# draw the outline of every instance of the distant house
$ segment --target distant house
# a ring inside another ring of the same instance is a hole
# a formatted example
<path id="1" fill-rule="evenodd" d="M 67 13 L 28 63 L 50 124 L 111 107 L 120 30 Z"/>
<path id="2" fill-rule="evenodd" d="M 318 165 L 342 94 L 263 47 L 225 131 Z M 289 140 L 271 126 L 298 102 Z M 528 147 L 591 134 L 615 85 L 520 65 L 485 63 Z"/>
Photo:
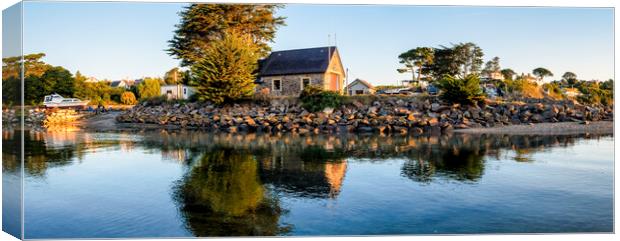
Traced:
<path id="1" fill-rule="evenodd" d="M 356 79 L 346 87 L 347 91 L 348 91 L 348 95 L 356 95 L 371 94 L 375 93 L 374 88 L 371 84 L 364 80 L 358 79 Z"/>
<path id="2" fill-rule="evenodd" d="M 99 81 L 97 78 L 93 77 L 87 77 L 85 81 L 85 82 L 90 83 L 95 83 Z"/>
<path id="3" fill-rule="evenodd" d="M 112 81 L 110 84 L 111 87 L 115 88 L 120 87 L 120 88 L 124 88 L 128 89 L 129 87 L 125 81 L 123 80 L 119 80 L 115 81 Z"/>
<path id="4" fill-rule="evenodd" d="M 567 88 L 565 89 L 564 90 L 564 94 L 568 97 L 577 97 L 582 95 L 582 94 L 578 89 L 574 88 Z"/>
<path id="5" fill-rule="evenodd" d="M 188 99 L 195 93 L 195 89 L 192 87 L 185 85 L 179 84 L 181 85 L 162 85 L 160 88 L 161 95 L 165 96 L 169 99 L 184 99 L 184 100 Z"/>
<path id="6" fill-rule="evenodd" d="M 345 72 L 337 48 L 333 46 L 329 47 L 324 47 L 278 51 L 273 52 L 266 58 L 259 61 L 259 72 L 257 82 L 258 88 L 268 88 L 273 96 L 298 96 L 305 86 L 312 85 L 322 86 L 326 90 L 336 91 L 342 93 L 344 86 Z"/>
<path id="7" fill-rule="evenodd" d="M 497 72 L 493 72 L 485 73 L 483 74 L 481 80 L 485 81 L 496 80 L 503 80 L 504 78 L 504 77 L 500 71 L 495 71 Z"/>
<path id="8" fill-rule="evenodd" d="M 411 87 L 420 87 L 424 89 L 428 86 L 429 82 L 426 80 L 423 79 L 419 80 L 401 80 L 401 84 L 402 86 Z"/>

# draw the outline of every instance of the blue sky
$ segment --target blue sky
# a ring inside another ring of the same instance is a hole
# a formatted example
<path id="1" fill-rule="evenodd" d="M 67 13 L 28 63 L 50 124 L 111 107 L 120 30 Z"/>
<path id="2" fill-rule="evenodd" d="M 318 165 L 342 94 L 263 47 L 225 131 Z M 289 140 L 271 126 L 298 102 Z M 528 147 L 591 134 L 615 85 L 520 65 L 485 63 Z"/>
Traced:
<path id="1" fill-rule="evenodd" d="M 394 84 L 399 80 L 410 78 L 410 74 L 400 74 L 395 71 L 399 66 L 397 55 L 407 50 L 420 46 L 436 46 L 462 42 L 474 42 L 482 48 L 485 54 L 485 61 L 499 55 L 502 68 L 511 68 L 519 73 L 527 73 L 540 66 L 550 69 L 558 79 L 565 71 L 573 71 L 582 79 L 598 79 L 605 80 L 614 77 L 613 9 L 609 8 L 509 8 L 487 7 L 436 7 L 368 5 L 288 5 L 276 13 L 287 17 L 287 26 L 280 28 L 272 47 L 277 50 L 323 46 L 328 45 L 328 35 L 337 36 L 337 43 L 345 66 L 350 71 L 349 81 L 359 77 L 375 84 Z M 169 69 L 178 65 L 179 61 L 166 54 L 167 41 L 172 38 L 174 26 L 179 20 L 178 13 L 185 4 L 168 3 L 64 3 L 26 2 L 24 12 L 24 53 L 45 52 L 47 63 L 63 66 L 73 72 L 80 70 L 83 74 L 103 79 L 139 78 L 145 76 L 161 76 Z"/>

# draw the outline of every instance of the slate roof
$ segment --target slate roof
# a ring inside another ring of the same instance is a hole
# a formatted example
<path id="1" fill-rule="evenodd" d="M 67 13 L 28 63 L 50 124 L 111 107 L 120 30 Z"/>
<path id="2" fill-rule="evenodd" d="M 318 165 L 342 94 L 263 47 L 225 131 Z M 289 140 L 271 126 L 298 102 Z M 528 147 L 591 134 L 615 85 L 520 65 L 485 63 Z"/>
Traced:
<path id="1" fill-rule="evenodd" d="M 119 87 L 122 82 L 123 84 L 123 81 L 112 81 L 111 83 L 111 87 Z"/>
<path id="2" fill-rule="evenodd" d="M 324 47 L 278 51 L 274 51 L 266 58 L 259 61 L 259 76 L 271 76 L 282 75 L 299 74 L 322 73 L 326 72 L 331 58 L 337 49 L 334 45 L 329 47 Z M 328 54 L 330 55 L 328 59 Z"/>

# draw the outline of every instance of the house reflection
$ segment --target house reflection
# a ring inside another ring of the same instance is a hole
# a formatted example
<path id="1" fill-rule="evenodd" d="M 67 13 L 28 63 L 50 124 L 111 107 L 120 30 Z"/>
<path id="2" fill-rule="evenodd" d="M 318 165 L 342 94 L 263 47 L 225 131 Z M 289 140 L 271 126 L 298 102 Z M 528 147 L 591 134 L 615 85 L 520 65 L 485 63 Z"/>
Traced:
<path id="1" fill-rule="evenodd" d="M 347 168 L 347 163 L 345 159 L 337 160 L 324 160 L 304 161 L 301 157 L 292 155 L 276 156 L 265 157 L 259 160 L 261 164 L 260 173 L 261 180 L 267 184 L 273 185 L 276 190 L 289 193 L 303 197 L 318 198 L 335 198 L 340 192 Z"/>

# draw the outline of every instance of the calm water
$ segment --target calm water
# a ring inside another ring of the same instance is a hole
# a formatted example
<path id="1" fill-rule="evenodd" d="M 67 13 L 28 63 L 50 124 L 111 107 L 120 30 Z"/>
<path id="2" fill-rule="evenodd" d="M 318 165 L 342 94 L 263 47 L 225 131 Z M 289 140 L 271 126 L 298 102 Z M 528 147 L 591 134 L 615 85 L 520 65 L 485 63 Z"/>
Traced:
<path id="1" fill-rule="evenodd" d="M 25 238 L 82 238 L 283 235 L 327 235 L 500 233 L 613 232 L 613 136 L 516 136 L 458 135 L 437 137 L 367 136 L 281 136 L 212 134 L 196 132 L 92 133 L 56 131 L 47 133 L 27 132 L 24 138 L 27 149 L 25 167 Z M 18 132 L 3 130 L 3 170 L 5 185 L 19 170 L 15 159 Z"/>

